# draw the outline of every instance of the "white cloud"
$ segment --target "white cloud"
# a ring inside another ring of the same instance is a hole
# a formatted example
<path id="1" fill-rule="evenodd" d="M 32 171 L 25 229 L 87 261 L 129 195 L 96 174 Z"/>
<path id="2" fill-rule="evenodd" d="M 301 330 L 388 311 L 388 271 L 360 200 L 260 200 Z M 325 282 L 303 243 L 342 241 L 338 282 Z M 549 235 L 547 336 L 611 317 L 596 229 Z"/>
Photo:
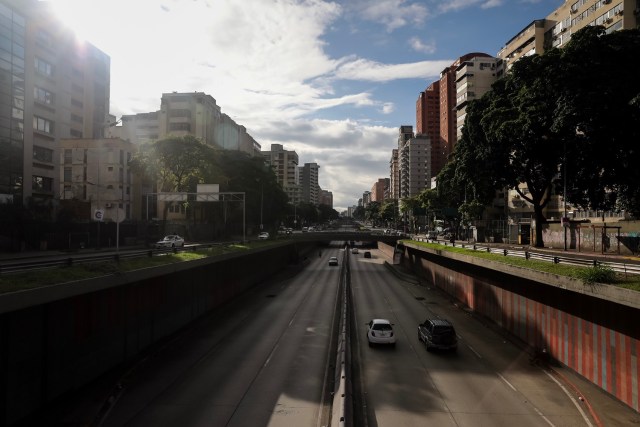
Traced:
<path id="1" fill-rule="evenodd" d="M 335 78 L 355 80 L 374 81 L 379 82 L 410 78 L 424 78 L 438 76 L 443 69 L 451 65 L 452 60 L 423 61 L 419 62 L 400 64 L 385 64 L 361 58 L 356 58 L 339 65 L 335 73 Z"/>
<path id="2" fill-rule="evenodd" d="M 409 43 L 414 50 L 421 53 L 430 54 L 434 53 L 436 51 L 435 42 L 432 41 L 428 43 L 423 42 L 419 37 L 412 37 L 409 41 Z"/>
<path id="3" fill-rule="evenodd" d="M 355 121 L 347 115 L 343 120 L 331 121 L 312 119 L 314 113 L 338 107 L 372 107 L 372 111 L 387 115 L 395 111 L 396 105 L 387 99 L 377 99 L 372 88 L 361 83 L 355 90 L 348 83 L 388 82 L 400 79 L 425 79 L 437 76 L 452 60 L 428 61 L 399 64 L 387 64 L 353 56 L 333 58 L 328 56 L 323 36 L 345 12 L 346 5 L 318 0 L 199 0 L 194 1 L 174 0 L 67 0 L 63 16 L 83 35 L 111 57 L 111 113 L 117 116 L 159 110 L 162 93 L 200 91 L 213 96 L 222 110 L 247 129 L 266 150 L 274 142 L 297 151 L 302 163 L 316 162 L 321 166 L 320 181 L 323 188 L 333 192 L 336 209 L 352 205 L 363 190 L 369 189 L 378 178 L 388 176 L 388 161 L 397 136 L 397 128 L 371 126 L 367 120 Z M 404 25 L 421 23 L 427 18 L 427 9 L 419 3 L 397 0 L 377 2 L 367 0 L 358 4 L 365 7 L 365 15 L 357 17 L 383 23 L 390 32 Z"/>
<path id="4" fill-rule="evenodd" d="M 356 6 L 360 11 L 362 17 L 370 21 L 382 23 L 386 28 L 387 32 L 391 32 L 408 24 L 421 25 L 428 16 L 428 9 L 422 4 L 418 2 L 408 2 L 404 0 L 395 0 L 377 1 L 366 0 L 358 2 Z"/>

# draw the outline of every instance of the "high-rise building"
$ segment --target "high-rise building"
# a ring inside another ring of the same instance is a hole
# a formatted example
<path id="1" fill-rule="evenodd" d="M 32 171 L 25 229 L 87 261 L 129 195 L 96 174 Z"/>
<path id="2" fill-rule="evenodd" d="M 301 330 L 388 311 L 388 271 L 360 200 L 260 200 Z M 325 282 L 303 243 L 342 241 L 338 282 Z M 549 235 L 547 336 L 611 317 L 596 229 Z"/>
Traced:
<path id="1" fill-rule="evenodd" d="M 440 81 L 435 81 L 429 85 L 425 91 L 421 92 L 416 103 L 416 135 L 427 135 L 431 143 L 431 172 L 432 176 L 436 176 L 445 165 L 447 158 L 444 141 L 440 134 Z"/>
<path id="2" fill-rule="evenodd" d="M 377 182 L 373 184 L 371 191 L 371 200 L 382 203 L 387 198 L 388 194 L 388 190 L 390 183 L 390 178 L 379 178 Z"/>
<path id="3" fill-rule="evenodd" d="M 389 198 L 397 200 L 400 196 L 400 168 L 398 156 L 398 149 L 394 148 L 389 162 L 390 170 Z"/>
<path id="4" fill-rule="evenodd" d="M 319 204 L 322 205 L 328 206 L 333 209 L 333 195 L 331 191 L 325 190 L 320 190 L 320 200 Z"/>
<path id="5" fill-rule="evenodd" d="M 401 126 L 398 142 L 398 161 L 399 165 L 400 199 L 412 197 L 417 195 L 425 189 L 430 187 L 431 182 L 430 163 L 430 152 L 431 150 L 429 138 L 425 135 L 415 136 L 406 132 L 411 127 Z"/>
<path id="6" fill-rule="evenodd" d="M 319 172 L 320 166 L 315 163 L 305 163 L 300 169 L 300 194 L 301 201 L 312 204 L 317 206 L 319 203 L 319 194 L 320 190 L 319 183 Z"/>
<path id="7" fill-rule="evenodd" d="M 0 34 L 3 41 L 0 45 L 0 156 L 3 160 L 3 166 L 0 170 L 0 199 L 18 204 L 32 201 L 50 208 L 49 212 L 53 213 L 54 200 L 59 199 L 61 153 L 60 138 L 100 138 L 104 136 L 110 98 L 110 57 L 92 45 L 78 39 L 58 21 L 46 2 L 31 0 L 0 0 Z"/>
<path id="8" fill-rule="evenodd" d="M 281 186 L 283 190 L 288 196 L 289 203 L 296 205 L 300 202 L 300 181 L 298 163 L 298 155 L 295 151 L 289 150 L 285 150 L 281 144 L 271 144 L 271 151 L 261 151 L 265 161 L 275 173 L 277 181 Z"/>
<path id="9" fill-rule="evenodd" d="M 466 109 L 469 101 L 479 99 L 487 92 L 491 89 L 491 85 L 503 74 L 502 65 L 503 60 L 496 58 L 482 55 L 470 57 L 460 62 L 456 70 L 456 136 L 455 141 L 457 142 L 460 138 L 466 115 Z"/>
<path id="10" fill-rule="evenodd" d="M 138 183 L 129 167 L 129 163 L 136 150 L 136 146 L 119 138 L 91 139 L 61 139 L 62 162 L 60 198 L 62 204 L 70 200 L 77 200 L 90 203 L 90 215 L 95 215 L 96 211 L 101 211 L 103 219 L 110 219 L 114 221 L 126 219 L 140 219 L 140 205 Z"/>
<path id="11" fill-rule="evenodd" d="M 124 115 L 121 119 L 123 124 L 115 135 L 136 144 L 166 138 L 170 136 L 180 136 L 193 135 L 209 145 L 217 148 L 244 152 L 252 156 L 260 155 L 260 145 L 247 132 L 245 127 L 236 123 L 227 115 L 223 113 L 213 97 L 202 92 L 181 93 L 174 92 L 162 94 L 159 111 L 132 115 Z"/>
<path id="12" fill-rule="evenodd" d="M 474 58 L 491 58 L 489 54 L 473 52 L 462 56 L 452 63 L 452 65 L 446 68 L 441 72 L 439 81 L 440 89 L 440 138 L 441 148 L 446 157 L 445 162 L 453 152 L 457 138 L 457 120 L 456 109 L 458 96 L 457 87 L 457 70 L 461 64 Z"/>
<path id="13" fill-rule="evenodd" d="M 535 54 L 540 54 L 552 47 L 563 47 L 571 38 L 572 34 L 586 26 L 595 25 L 601 25 L 605 27 L 607 33 L 624 29 L 632 29 L 637 27 L 640 14 L 640 4 L 635 0 L 581 0 L 579 1 L 566 1 L 543 19 L 536 19 L 511 38 L 499 52 L 497 56 L 505 61 L 507 70 L 519 58 Z"/>

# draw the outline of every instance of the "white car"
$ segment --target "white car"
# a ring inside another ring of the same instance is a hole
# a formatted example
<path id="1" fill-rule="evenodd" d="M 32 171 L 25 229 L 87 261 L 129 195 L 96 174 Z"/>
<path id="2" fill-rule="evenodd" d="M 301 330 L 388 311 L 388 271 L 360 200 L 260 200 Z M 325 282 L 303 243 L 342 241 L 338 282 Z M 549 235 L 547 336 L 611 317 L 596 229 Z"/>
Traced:
<path id="1" fill-rule="evenodd" d="M 155 247 L 158 248 L 167 248 L 184 247 L 185 241 L 181 236 L 175 234 L 173 235 L 169 235 L 165 236 L 161 241 L 156 242 Z"/>
<path id="2" fill-rule="evenodd" d="M 331 256 L 329 260 L 329 266 L 338 266 L 339 262 L 338 263 L 338 258 L 334 256 Z"/>
<path id="3" fill-rule="evenodd" d="M 357 247 L 353 247 L 355 248 L 352 248 L 351 253 L 354 254 L 358 254 L 359 252 L 358 248 Z"/>
<path id="4" fill-rule="evenodd" d="M 258 239 L 263 240 L 269 239 L 269 233 L 267 232 L 262 232 L 258 234 Z"/>
<path id="5" fill-rule="evenodd" d="M 369 346 L 376 344 L 388 344 L 395 347 L 396 339 L 393 328 L 393 324 L 387 319 L 376 318 L 371 320 L 367 324 L 368 329 L 367 336 Z"/>

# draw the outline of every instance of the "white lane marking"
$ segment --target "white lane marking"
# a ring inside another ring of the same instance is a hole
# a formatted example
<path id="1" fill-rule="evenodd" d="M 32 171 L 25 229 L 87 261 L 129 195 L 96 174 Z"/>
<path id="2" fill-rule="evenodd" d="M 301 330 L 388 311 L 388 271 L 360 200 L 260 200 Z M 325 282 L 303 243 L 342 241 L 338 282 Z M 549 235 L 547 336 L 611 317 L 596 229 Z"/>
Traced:
<path id="1" fill-rule="evenodd" d="M 544 371 L 563 391 L 573 403 L 582 416 L 587 426 L 591 427 L 593 426 L 589 419 L 578 402 L 574 398 L 564 385 L 559 382 L 555 377 L 545 370 Z"/>
<path id="2" fill-rule="evenodd" d="M 497 375 L 501 378 L 501 380 L 507 384 L 512 390 L 517 391 L 517 390 L 502 374 L 498 373 Z"/>
<path id="3" fill-rule="evenodd" d="M 555 427 L 555 425 L 539 410 L 534 405 L 533 407 L 534 409 L 542 419 L 546 421 L 549 426 Z"/>
<path id="4" fill-rule="evenodd" d="M 467 344 L 467 347 L 480 359 L 482 359 L 482 357 L 474 348 Z"/>

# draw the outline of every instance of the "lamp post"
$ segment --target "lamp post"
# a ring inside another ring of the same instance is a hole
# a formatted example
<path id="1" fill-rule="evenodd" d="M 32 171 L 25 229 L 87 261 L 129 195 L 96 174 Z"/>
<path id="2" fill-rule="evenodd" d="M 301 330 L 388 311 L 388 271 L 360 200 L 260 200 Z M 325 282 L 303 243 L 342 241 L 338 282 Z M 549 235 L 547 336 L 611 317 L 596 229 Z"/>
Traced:
<path id="1" fill-rule="evenodd" d="M 564 142 L 563 147 L 563 182 L 563 217 L 561 222 L 563 227 L 564 243 L 564 251 L 567 251 L 567 230 L 568 226 L 567 209 L 566 199 L 567 193 L 566 189 L 567 183 L 567 178 L 566 174 L 567 172 L 566 159 L 567 161 L 566 154 L 566 142 Z"/>
<path id="2" fill-rule="evenodd" d="M 263 191 L 264 185 L 262 181 L 261 182 L 261 192 L 260 211 L 260 229 L 262 232 L 263 228 Z"/>

